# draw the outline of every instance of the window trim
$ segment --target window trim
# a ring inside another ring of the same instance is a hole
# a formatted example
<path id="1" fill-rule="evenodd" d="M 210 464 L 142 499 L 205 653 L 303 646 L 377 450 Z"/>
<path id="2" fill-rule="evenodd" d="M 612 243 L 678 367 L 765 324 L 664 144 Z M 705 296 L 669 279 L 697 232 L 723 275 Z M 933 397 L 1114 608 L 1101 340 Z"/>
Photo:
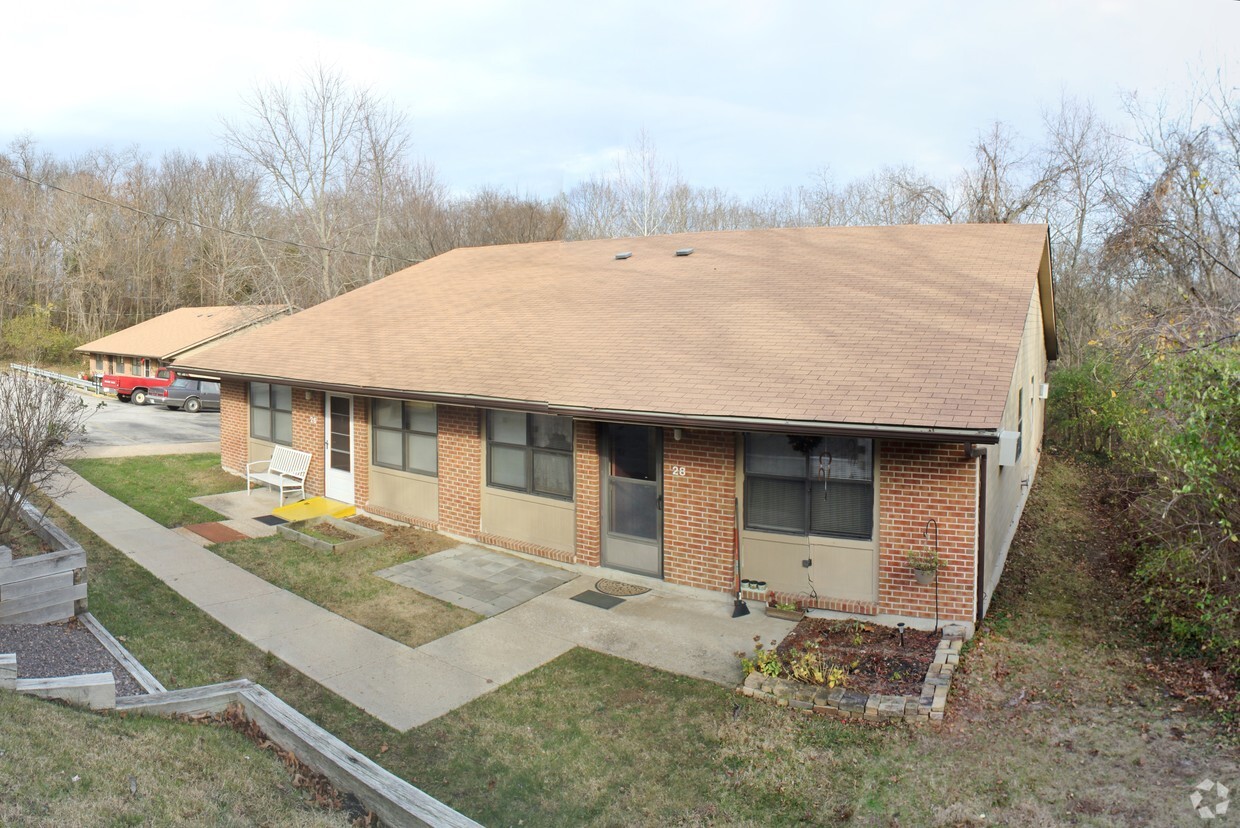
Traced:
<path id="1" fill-rule="evenodd" d="M 866 488 L 870 491 L 869 531 L 867 535 L 833 532 L 816 532 L 812 530 L 812 496 L 815 484 L 823 483 L 811 473 L 812 456 L 806 455 L 806 472 L 804 477 L 797 477 L 749 472 L 749 442 L 750 432 L 744 432 L 742 436 L 741 452 L 744 480 L 742 495 L 744 499 L 743 530 L 805 538 L 827 538 L 841 541 L 864 542 L 874 543 L 877 521 L 873 512 L 877 501 L 877 442 L 872 438 L 847 438 L 870 443 L 870 476 L 868 480 L 832 479 L 831 484 Z M 792 529 L 754 525 L 750 517 L 751 480 L 800 481 L 803 486 L 803 531 Z"/>
<path id="2" fill-rule="evenodd" d="M 292 446 L 292 439 L 287 442 L 277 439 L 275 426 L 277 413 L 285 413 L 289 415 L 290 429 L 290 439 L 292 434 L 292 424 L 293 402 L 292 387 L 273 383 L 251 382 L 247 384 L 247 394 L 250 419 L 250 438 L 278 445 Z M 256 412 L 267 412 L 258 416 L 264 416 L 268 419 L 269 431 L 270 436 L 264 437 L 254 433 L 254 424 Z M 273 389 L 277 387 L 289 387 L 289 409 L 277 408 Z M 252 388 L 257 385 L 265 385 L 268 389 L 269 406 L 256 405 Z"/>
<path id="3" fill-rule="evenodd" d="M 373 466 L 386 469 L 431 477 L 438 477 L 438 405 L 430 404 L 435 421 L 435 430 L 430 432 L 405 427 L 405 409 L 412 402 L 385 398 L 371 398 L 369 410 L 372 430 L 371 441 L 371 462 Z M 407 435 L 431 436 L 435 442 L 435 470 L 431 471 L 409 466 Z M 374 435 L 379 431 L 400 434 L 402 462 L 400 466 L 380 461 L 377 454 L 378 441 Z M 375 402 L 393 402 L 401 405 L 401 428 L 379 425 L 375 412 Z"/>
<path id="4" fill-rule="evenodd" d="M 499 409 L 485 409 L 486 462 L 486 485 L 491 488 L 527 494 L 531 496 L 545 498 L 565 502 L 573 502 L 575 495 L 575 449 L 573 439 L 575 424 L 571 418 L 561 418 L 556 415 L 544 415 L 521 412 L 502 411 L 503 413 L 520 414 L 524 417 L 526 434 L 524 444 L 516 444 L 494 439 L 493 434 L 492 413 Z M 567 457 L 569 461 L 569 493 L 565 495 L 537 490 L 534 486 L 534 457 L 539 454 Z M 520 487 L 494 482 L 492 470 L 493 446 L 524 451 L 526 483 L 524 487 Z M 570 449 L 565 450 L 532 446 L 532 418 L 537 416 L 559 419 L 567 419 L 570 425 L 569 434 Z"/>

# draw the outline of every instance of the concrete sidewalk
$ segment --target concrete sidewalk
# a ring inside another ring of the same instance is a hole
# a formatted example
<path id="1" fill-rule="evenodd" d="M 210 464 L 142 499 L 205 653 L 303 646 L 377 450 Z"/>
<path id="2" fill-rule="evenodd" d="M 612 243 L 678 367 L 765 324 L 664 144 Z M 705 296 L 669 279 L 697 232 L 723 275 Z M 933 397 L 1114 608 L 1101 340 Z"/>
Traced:
<path id="1" fill-rule="evenodd" d="M 437 717 L 569 650 L 572 642 L 548 639 L 526 632 L 519 648 L 508 642 L 502 651 L 489 650 L 465 669 L 440 654 L 422 652 L 393 641 L 273 585 L 163 527 L 75 475 L 69 492 L 57 499 L 58 505 L 102 538 L 223 624 L 262 650 L 267 651 L 397 730 L 405 730 Z"/>
<path id="2" fill-rule="evenodd" d="M 605 573 L 580 575 L 526 603 L 414 649 L 400 644 L 271 584 L 156 523 L 73 474 L 69 492 L 56 499 L 59 505 L 91 530 L 234 632 L 396 729 L 403 730 L 429 722 L 580 645 L 668 671 L 731 685 L 741 680 L 735 651 L 751 649 L 755 634 L 765 641 L 782 638 L 794 624 L 764 616 L 760 610 L 737 620 L 730 617 L 732 602 L 728 596 L 656 591 L 628 598 L 610 611 L 571 600 Z"/>

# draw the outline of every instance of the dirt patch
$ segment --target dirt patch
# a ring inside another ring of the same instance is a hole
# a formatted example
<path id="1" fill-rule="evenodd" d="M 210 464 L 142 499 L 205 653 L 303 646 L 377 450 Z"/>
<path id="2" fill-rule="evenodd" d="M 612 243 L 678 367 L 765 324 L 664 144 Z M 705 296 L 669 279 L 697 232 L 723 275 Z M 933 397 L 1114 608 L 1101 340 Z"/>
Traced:
<path id="1" fill-rule="evenodd" d="M 327 522 L 323 522 L 312 526 L 302 526 L 296 530 L 305 534 L 335 543 L 353 540 L 357 540 L 357 536 Z"/>
<path id="2" fill-rule="evenodd" d="M 26 530 L 24 526 L 18 526 L 10 537 L 0 538 L 0 545 L 8 546 L 11 550 L 14 559 L 34 556 L 54 551 L 53 547 L 32 531 Z"/>
<path id="3" fill-rule="evenodd" d="M 349 519 L 349 522 L 386 534 L 384 545 L 403 547 L 412 558 L 441 551 L 454 546 L 457 542 L 439 535 L 432 531 L 413 526 L 400 526 L 359 515 Z"/>
<path id="4" fill-rule="evenodd" d="M 826 665 L 837 665 L 845 671 L 844 687 L 855 692 L 897 695 L 919 695 L 941 637 L 940 633 L 910 630 L 904 632 L 902 645 L 899 631 L 895 628 L 855 621 L 841 621 L 817 618 L 806 618 L 777 646 L 776 651 L 786 661 L 805 651 L 816 651 Z"/>

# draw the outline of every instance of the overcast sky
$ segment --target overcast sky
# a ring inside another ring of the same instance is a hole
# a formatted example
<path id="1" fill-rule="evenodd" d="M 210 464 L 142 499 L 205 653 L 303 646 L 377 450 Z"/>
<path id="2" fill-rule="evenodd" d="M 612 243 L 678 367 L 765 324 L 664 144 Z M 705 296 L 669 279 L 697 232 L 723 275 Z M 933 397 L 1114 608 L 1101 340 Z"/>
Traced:
<path id="1" fill-rule="evenodd" d="M 1239 84 L 1240 2 L 1228 0 L 1108 0 L 819 2 L 526 2 L 299 2 L 275 0 L 188 3 L 52 1 L 6 4 L 0 35 L 0 145 L 27 134 L 58 155 L 137 145 L 154 158 L 174 147 L 204 155 L 219 149 L 220 117 L 236 116 L 241 97 L 259 83 L 290 82 L 318 60 L 407 113 L 416 150 L 458 192 L 490 184 L 548 197 L 605 168 L 642 128 L 691 183 L 752 195 L 805 183 L 824 167 L 840 182 L 890 164 L 910 163 L 941 176 L 969 161 L 971 141 L 995 119 L 1032 138 L 1038 134 L 1043 110 L 1056 107 L 1062 94 L 1091 99 L 1103 114 L 1119 118 L 1121 92 L 1181 97 L 1191 76 L 1223 71 Z"/>

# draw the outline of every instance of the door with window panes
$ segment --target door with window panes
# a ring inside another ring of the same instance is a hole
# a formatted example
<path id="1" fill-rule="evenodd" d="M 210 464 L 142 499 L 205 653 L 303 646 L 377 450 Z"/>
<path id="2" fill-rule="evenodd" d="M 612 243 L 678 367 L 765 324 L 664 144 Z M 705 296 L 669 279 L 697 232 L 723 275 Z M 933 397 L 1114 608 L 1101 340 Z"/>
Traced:
<path id="1" fill-rule="evenodd" d="M 601 561 L 602 565 L 653 577 L 662 577 L 661 535 L 662 531 L 662 459 L 661 430 L 653 427 L 630 425 L 609 425 L 602 428 L 603 448 L 602 502 L 603 522 Z"/>
<path id="2" fill-rule="evenodd" d="M 325 425 L 325 448 L 327 459 L 325 471 L 324 494 L 328 498 L 350 504 L 355 500 L 354 483 L 352 423 L 353 417 L 353 397 L 328 394 L 326 398 Z"/>

